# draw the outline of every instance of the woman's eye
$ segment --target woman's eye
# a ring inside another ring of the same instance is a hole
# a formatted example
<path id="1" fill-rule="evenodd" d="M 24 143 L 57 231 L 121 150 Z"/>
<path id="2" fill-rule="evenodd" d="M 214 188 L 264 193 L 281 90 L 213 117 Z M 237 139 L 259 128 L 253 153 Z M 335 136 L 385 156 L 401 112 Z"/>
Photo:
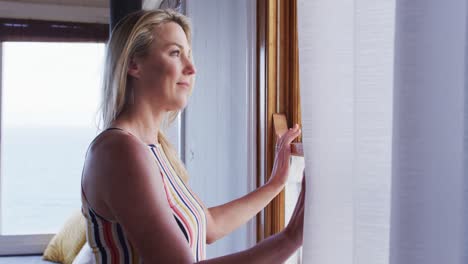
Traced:
<path id="1" fill-rule="evenodd" d="M 170 55 L 173 56 L 179 56 L 180 54 L 180 50 L 175 50 L 171 52 Z"/>

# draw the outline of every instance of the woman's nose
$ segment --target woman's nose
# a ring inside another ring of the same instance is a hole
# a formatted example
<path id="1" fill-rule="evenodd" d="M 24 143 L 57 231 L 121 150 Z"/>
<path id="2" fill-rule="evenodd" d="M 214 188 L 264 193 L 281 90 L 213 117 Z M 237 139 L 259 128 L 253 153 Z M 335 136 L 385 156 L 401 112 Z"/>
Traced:
<path id="1" fill-rule="evenodd" d="M 187 58 L 187 62 L 186 65 L 184 69 L 184 74 L 191 75 L 195 75 L 196 73 L 196 69 L 192 60 L 188 59 Z"/>

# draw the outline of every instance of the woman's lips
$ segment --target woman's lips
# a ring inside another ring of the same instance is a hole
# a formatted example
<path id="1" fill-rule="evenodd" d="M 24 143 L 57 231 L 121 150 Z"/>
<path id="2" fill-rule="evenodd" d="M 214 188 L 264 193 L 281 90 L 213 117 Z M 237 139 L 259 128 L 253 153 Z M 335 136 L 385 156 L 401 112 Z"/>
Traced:
<path id="1" fill-rule="evenodd" d="M 178 82 L 177 85 L 182 86 L 188 88 L 190 87 L 189 83 L 187 82 Z"/>

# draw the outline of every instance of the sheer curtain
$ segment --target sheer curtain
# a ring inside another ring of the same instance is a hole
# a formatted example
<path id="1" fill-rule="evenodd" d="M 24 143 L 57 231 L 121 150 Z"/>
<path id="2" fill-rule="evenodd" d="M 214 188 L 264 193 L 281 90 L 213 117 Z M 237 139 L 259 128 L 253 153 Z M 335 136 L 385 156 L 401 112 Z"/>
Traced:
<path id="1" fill-rule="evenodd" d="M 457 264 L 468 263 L 468 98 L 466 78 L 467 70 L 467 2 L 463 0 L 442 1 L 438 0 L 336 0 L 298 0 L 298 22 L 303 134 L 308 189 L 303 256 L 303 263 L 428 264 L 442 263 Z"/>

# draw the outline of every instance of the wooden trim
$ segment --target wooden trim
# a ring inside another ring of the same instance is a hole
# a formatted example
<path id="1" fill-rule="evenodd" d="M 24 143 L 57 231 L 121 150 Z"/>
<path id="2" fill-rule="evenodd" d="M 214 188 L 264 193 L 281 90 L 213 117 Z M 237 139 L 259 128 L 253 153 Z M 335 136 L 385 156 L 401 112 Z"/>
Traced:
<path id="1" fill-rule="evenodd" d="M 289 110 L 288 91 L 288 87 L 290 79 L 289 63 L 288 59 L 290 58 L 290 40 L 289 42 L 290 34 L 288 32 L 290 23 L 289 18 L 289 2 L 279 0 L 280 9 L 279 7 L 278 28 L 279 34 L 277 54 L 278 52 L 278 66 L 279 70 L 278 81 L 279 86 L 278 87 L 279 94 L 278 97 L 279 105 L 277 113 L 285 113 Z M 289 120 L 288 115 L 285 119 Z"/>
<path id="2" fill-rule="evenodd" d="M 276 141 L 274 135 L 273 118 L 273 114 L 279 112 L 278 96 L 279 98 L 278 74 L 278 0 L 268 0 L 266 8 L 267 17 L 266 30 L 266 52 L 267 56 L 266 61 L 266 80 L 267 78 L 266 87 L 266 130 L 265 159 L 266 163 L 265 168 L 265 182 L 267 182 L 270 178 L 273 166 L 275 152 L 274 148 Z M 281 192 L 277 197 L 273 199 L 269 205 L 265 209 L 265 213 L 264 236 L 265 238 L 281 231 L 284 226 L 284 198 L 284 192 Z"/>
<path id="3" fill-rule="evenodd" d="M 301 115 L 299 81 L 299 67 L 298 46 L 297 23 L 297 1 L 280 0 L 280 6 L 281 4 L 279 22 L 280 28 L 280 40 L 278 49 L 279 57 L 279 75 L 280 93 L 279 97 L 280 105 L 279 113 L 284 113 L 288 122 L 288 126 L 291 127 L 295 124 L 301 124 Z M 300 143 L 301 139 L 295 141 Z"/>
<path id="4" fill-rule="evenodd" d="M 50 21 L 34 20 L 20 19 L 0 18 L 0 41 L 24 41 L 47 42 L 106 42 L 109 35 L 108 24 L 66 22 Z"/>
<path id="5" fill-rule="evenodd" d="M 259 34 L 257 51 L 259 55 L 264 49 L 265 57 L 258 56 L 258 65 L 265 64 L 264 68 L 259 68 L 259 73 L 265 70 L 265 76 L 259 75 L 258 89 L 265 94 L 264 98 L 258 97 L 265 103 L 263 115 L 259 120 L 265 120 L 265 129 L 259 132 L 264 134 L 264 146 L 259 151 L 259 157 L 265 157 L 257 161 L 266 167 L 257 179 L 258 186 L 267 181 L 271 175 L 274 159 L 274 148 L 276 141 L 273 124 L 273 113 L 284 113 L 288 122 L 287 126 L 292 127 L 293 124 L 301 124 L 300 111 L 300 101 L 298 67 L 297 20 L 297 0 L 258 0 L 258 14 L 259 19 L 258 24 L 259 32 L 264 31 L 264 35 Z M 257 239 L 260 240 L 281 231 L 285 225 L 284 190 L 264 209 L 263 226 L 257 224 Z M 293 144 L 294 151 L 303 155 L 301 144 Z M 265 83 L 261 85 L 262 78 Z M 301 138 L 295 141 L 301 142 Z"/>
<path id="6" fill-rule="evenodd" d="M 298 39 L 297 16 L 297 0 L 293 0 L 295 1 L 290 1 L 290 7 L 289 11 L 290 15 L 289 21 L 291 21 L 289 29 L 290 35 L 290 57 L 286 60 L 289 61 L 289 66 L 290 77 L 291 77 L 285 87 L 290 87 L 288 100 L 289 102 L 289 108 L 287 112 L 286 110 L 288 120 L 291 120 L 290 126 L 297 124 L 302 125 L 301 112 L 300 87 L 299 70 L 299 56 Z M 302 142 L 302 135 L 295 141 L 296 142 Z"/>

